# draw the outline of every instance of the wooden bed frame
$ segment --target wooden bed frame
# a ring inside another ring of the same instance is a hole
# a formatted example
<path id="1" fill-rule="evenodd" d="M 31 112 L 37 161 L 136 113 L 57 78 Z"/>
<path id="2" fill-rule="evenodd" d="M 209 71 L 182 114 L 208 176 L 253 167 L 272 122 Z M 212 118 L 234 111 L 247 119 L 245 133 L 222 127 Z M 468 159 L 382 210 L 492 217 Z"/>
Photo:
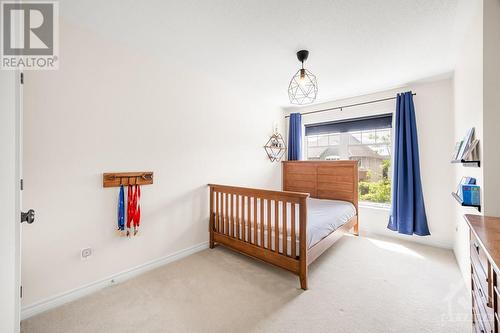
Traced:
<path id="1" fill-rule="evenodd" d="M 210 249 L 219 244 L 241 253 L 285 269 L 299 276 L 302 289 L 307 290 L 308 266 L 348 231 L 352 229 L 354 234 L 358 236 L 358 161 L 284 161 L 282 165 L 282 191 L 275 191 L 210 184 L 210 220 L 209 225 Z M 356 207 L 356 215 L 341 227 L 334 231 L 310 248 L 307 248 L 307 200 L 309 196 L 313 198 L 349 201 Z M 279 222 L 284 222 L 290 226 L 290 244 L 288 244 L 287 237 L 288 228 L 280 228 Z M 272 213 L 274 217 L 274 226 L 263 222 L 272 221 Z M 298 234 L 298 247 L 294 240 Z M 298 230 L 294 230 L 298 219 Z"/>

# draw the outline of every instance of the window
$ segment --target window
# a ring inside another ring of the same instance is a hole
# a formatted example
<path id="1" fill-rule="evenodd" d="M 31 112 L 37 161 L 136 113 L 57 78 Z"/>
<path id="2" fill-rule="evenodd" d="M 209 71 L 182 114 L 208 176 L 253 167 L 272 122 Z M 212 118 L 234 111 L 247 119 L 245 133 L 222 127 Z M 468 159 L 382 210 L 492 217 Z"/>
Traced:
<path id="1" fill-rule="evenodd" d="M 343 121 L 306 125 L 305 152 L 307 160 L 359 160 L 359 195 L 361 201 L 386 205 L 390 203 L 391 197 L 391 158 L 392 114 L 373 117 L 360 118 Z"/>

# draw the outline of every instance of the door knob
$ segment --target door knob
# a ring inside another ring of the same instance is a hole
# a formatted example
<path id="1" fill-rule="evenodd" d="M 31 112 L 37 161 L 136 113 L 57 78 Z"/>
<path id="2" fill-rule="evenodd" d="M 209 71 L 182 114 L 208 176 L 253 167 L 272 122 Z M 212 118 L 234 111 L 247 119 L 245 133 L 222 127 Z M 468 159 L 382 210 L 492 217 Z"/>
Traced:
<path id="1" fill-rule="evenodd" d="M 35 219 L 35 211 L 32 209 L 31 209 L 26 212 L 21 212 L 21 223 L 26 222 L 29 224 L 33 223 Z"/>

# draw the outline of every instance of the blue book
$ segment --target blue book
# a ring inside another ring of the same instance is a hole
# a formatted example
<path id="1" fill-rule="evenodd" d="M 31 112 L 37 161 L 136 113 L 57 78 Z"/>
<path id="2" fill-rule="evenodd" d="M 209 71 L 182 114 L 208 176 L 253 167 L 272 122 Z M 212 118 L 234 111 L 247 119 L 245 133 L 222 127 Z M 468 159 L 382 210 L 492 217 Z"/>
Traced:
<path id="1" fill-rule="evenodd" d="M 463 203 L 469 205 L 480 205 L 480 186 L 476 185 L 466 184 L 468 185 L 462 185 L 462 195 Z"/>
<path id="2" fill-rule="evenodd" d="M 476 179 L 472 177 L 467 177 L 466 180 L 466 184 L 468 184 L 475 185 L 476 183 Z"/>
<path id="3" fill-rule="evenodd" d="M 472 177 L 462 177 L 462 179 L 457 189 L 457 192 L 456 192 L 459 197 L 463 199 L 462 190 L 462 185 L 469 185 L 467 184 L 475 185 L 476 183 L 476 179 Z"/>

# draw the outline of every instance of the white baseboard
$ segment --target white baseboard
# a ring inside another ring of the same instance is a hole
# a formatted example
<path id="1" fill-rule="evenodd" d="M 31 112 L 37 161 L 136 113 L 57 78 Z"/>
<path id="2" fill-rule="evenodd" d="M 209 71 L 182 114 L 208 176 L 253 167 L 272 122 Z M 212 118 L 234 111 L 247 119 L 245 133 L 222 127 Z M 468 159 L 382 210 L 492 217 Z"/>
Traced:
<path id="1" fill-rule="evenodd" d="M 412 235 L 406 235 L 395 232 L 388 229 L 384 230 L 367 230 L 360 227 L 360 232 L 363 236 L 367 236 L 374 235 L 381 236 L 389 238 L 393 238 L 401 240 L 429 246 L 434 247 L 440 248 L 448 250 L 452 250 L 453 248 L 452 244 L 445 242 L 433 239 L 429 237 L 425 236 L 424 237 Z"/>
<path id="2" fill-rule="evenodd" d="M 22 320 L 43 312 L 73 301 L 93 293 L 108 286 L 123 282 L 138 275 L 180 259 L 200 251 L 208 248 L 208 242 L 204 242 L 176 252 L 167 256 L 153 260 L 143 264 L 94 282 L 65 292 L 27 306 L 21 308 L 21 318 Z"/>

